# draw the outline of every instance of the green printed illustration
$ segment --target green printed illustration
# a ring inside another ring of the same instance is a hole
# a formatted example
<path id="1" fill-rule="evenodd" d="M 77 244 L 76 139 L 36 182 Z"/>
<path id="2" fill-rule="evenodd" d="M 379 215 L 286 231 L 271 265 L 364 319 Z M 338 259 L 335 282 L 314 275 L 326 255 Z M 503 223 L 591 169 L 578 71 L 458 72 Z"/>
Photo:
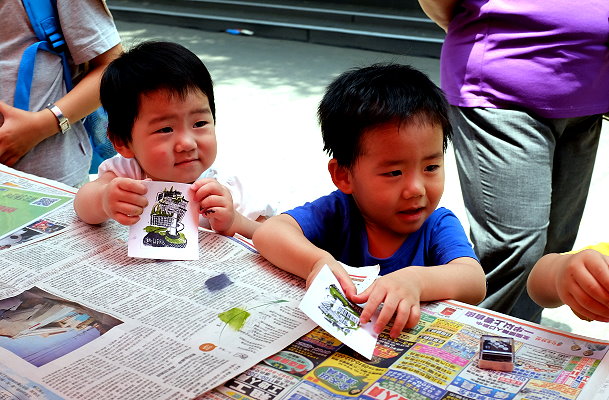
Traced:
<path id="1" fill-rule="evenodd" d="M 185 228 L 181 221 L 186 213 L 188 202 L 180 191 L 174 190 L 172 185 L 171 189 L 163 189 L 163 191 L 157 193 L 156 201 L 150 213 L 150 225 L 143 229 L 147 233 L 143 239 L 144 246 L 186 248 L 187 238 L 181 231 Z"/>
<path id="2" fill-rule="evenodd" d="M 247 319 L 251 314 L 246 310 L 236 307 L 217 315 L 221 321 L 234 330 L 238 331 L 242 328 L 245 323 Z"/>
<path id="3" fill-rule="evenodd" d="M 322 301 L 318 306 L 327 321 L 328 321 L 335 327 L 346 335 L 359 328 L 359 321 L 362 309 L 347 299 L 341 291 L 333 284 L 327 288 L 328 292 L 325 300 Z"/>
<path id="4" fill-rule="evenodd" d="M 220 337 L 225 327 L 227 326 L 236 331 L 240 331 L 243 327 L 251 315 L 250 311 L 254 310 L 261 307 L 270 306 L 270 305 L 288 302 L 288 300 L 277 300 L 269 302 L 251 308 L 248 310 L 244 308 L 234 307 L 222 313 L 218 314 L 219 319 L 225 324 L 220 333 Z"/>

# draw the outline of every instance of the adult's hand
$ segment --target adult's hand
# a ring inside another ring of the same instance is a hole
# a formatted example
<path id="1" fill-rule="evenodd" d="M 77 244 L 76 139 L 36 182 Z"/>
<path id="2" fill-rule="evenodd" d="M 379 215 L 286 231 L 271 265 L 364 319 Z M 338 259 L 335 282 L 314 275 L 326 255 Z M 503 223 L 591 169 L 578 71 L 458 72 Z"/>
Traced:
<path id="1" fill-rule="evenodd" d="M 0 113 L 2 116 L 0 128 L 0 163 L 4 164 L 8 166 L 12 166 L 37 144 L 46 138 L 59 131 L 56 119 L 52 112 L 46 109 L 36 112 L 31 112 L 18 109 L 0 101 Z"/>

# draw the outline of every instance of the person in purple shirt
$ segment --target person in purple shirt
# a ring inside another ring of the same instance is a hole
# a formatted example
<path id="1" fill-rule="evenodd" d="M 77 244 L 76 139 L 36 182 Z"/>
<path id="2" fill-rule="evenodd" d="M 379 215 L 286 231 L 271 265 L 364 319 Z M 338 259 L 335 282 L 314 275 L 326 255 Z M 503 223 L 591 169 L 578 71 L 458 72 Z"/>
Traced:
<path id="1" fill-rule="evenodd" d="M 447 32 L 441 55 L 441 85 L 451 106 L 451 121 L 455 129 L 453 141 L 462 190 L 471 230 L 470 237 L 487 275 L 488 285 L 487 297 L 481 306 L 535 322 L 540 322 L 542 309 L 530 299 L 525 289 L 528 275 L 536 261 L 545 254 L 566 252 L 573 246 L 585 205 L 601 130 L 602 114 L 609 112 L 609 2 L 605 0 L 585 0 L 581 2 L 559 0 L 548 3 L 526 0 L 419 0 L 424 12 Z"/>
<path id="2" fill-rule="evenodd" d="M 445 208 L 437 208 L 444 189 L 444 155 L 451 133 L 446 101 L 440 89 L 423 73 L 405 65 L 393 64 L 378 64 L 345 72 L 330 84 L 319 106 L 318 112 L 325 149 L 331 157 L 328 168 L 337 191 L 265 221 L 254 234 L 254 244 L 261 254 L 278 267 L 306 279 L 309 284 L 324 265 L 328 265 L 340 283 L 348 298 L 358 304 L 366 303 L 359 322 L 366 323 L 379 306 L 384 304 L 373 329 L 378 333 L 395 317 L 390 335 L 396 338 L 404 327 L 413 328 L 420 318 L 419 302 L 452 299 L 475 304 L 482 300 L 485 294 L 485 276 L 462 226 L 454 214 Z M 359 294 L 340 262 L 355 267 L 380 264 L 380 277 L 367 289 Z"/>

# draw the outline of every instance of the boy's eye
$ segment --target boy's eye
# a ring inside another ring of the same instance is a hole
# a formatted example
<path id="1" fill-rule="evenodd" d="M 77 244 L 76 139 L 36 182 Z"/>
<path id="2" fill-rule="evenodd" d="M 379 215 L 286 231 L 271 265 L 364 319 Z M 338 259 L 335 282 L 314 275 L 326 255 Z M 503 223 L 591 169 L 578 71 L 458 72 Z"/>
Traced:
<path id="1" fill-rule="evenodd" d="M 206 121 L 197 121 L 194 125 L 195 128 L 199 128 L 203 127 L 209 123 Z"/>
<path id="2" fill-rule="evenodd" d="M 402 171 L 398 170 L 393 170 L 395 171 L 388 172 L 384 174 L 384 175 L 392 177 L 397 176 L 398 176 L 402 175 Z"/>
<path id="3" fill-rule="evenodd" d="M 425 169 L 426 172 L 433 172 L 440 168 L 440 166 L 438 165 L 428 165 L 430 166 L 426 166 Z"/>
<path id="4" fill-rule="evenodd" d="M 154 132 L 157 133 L 169 133 L 173 132 L 173 129 L 170 127 L 164 127 Z"/>

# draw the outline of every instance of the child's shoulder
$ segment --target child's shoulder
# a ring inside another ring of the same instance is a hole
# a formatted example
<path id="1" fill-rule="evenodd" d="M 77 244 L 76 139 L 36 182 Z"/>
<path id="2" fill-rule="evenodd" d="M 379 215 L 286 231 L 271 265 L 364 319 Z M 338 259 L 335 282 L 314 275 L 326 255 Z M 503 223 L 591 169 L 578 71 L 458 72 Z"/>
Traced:
<path id="1" fill-rule="evenodd" d="M 439 207 L 429 216 L 419 230 L 421 234 L 430 235 L 433 237 L 444 237 L 454 235 L 462 236 L 465 235 L 465 230 L 459 218 L 450 210 L 443 207 Z"/>
<path id="2" fill-rule="evenodd" d="M 254 220 L 261 216 L 268 217 L 276 215 L 278 207 L 276 200 L 267 198 L 264 191 L 259 190 L 260 183 L 255 177 L 248 175 L 237 175 L 231 167 L 222 165 L 215 163 L 202 173 L 199 179 L 208 178 L 215 179 L 229 190 L 236 210 L 245 216 Z"/>
<path id="3" fill-rule="evenodd" d="M 455 220 L 458 222 L 460 222 L 456 215 L 450 210 L 444 207 L 438 207 L 428 218 L 426 222 L 433 225 L 440 222 L 444 220 Z"/>
<path id="4" fill-rule="evenodd" d="M 358 212 L 357 208 L 350 196 L 337 190 L 316 199 L 294 207 L 284 212 L 300 222 L 321 225 L 334 225 L 332 221 L 342 221 L 344 225 L 349 225 L 355 217 L 353 214 Z"/>
<path id="5" fill-rule="evenodd" d="M 252 179 L 246 174 L 240 174 L 231 166 L 226 164 L 214 163 L 206 170 L 199 176 L 199 179 L 209 178 L 214 179 L 226 186 L 232 187 L 234 186 L 238 187 L 242 187 L 245 182 L 246 186 L 250 184 L 249 181 Z"/>
<path id="6" fill-rule="evenodd" d="M 138 162 L 133 158 L 126 158 L 119 154 L 103 161 L 98 168 L 98 175 L 101 175 L 105 172 L 113 172 L 117 176 L 130 178 L 138 180 L 142 180 L 146 178 L 144 171 L 141 168 Z"/>
<path id="7" fill-rule="evenodd" d="M 230 167 L 220 165 L 214 164 L 211 166 L 200 175 L 198 179 L 203 179 L 208 178 L 216 180 L 225 186 L 231 188 L 237 188 L 238 190 L 242 190 L 243 184 L 243 179 L 236 174 Z"/>
<path id="8" fill-rule="evenodd" d="M 291 210 L 310 210 L 317 209 L 332 210 L 335 212 L 343 212 L 352 208 L 355 204 L 350 195 L 345 194 L 339 190 L 335 190 L 335 191 L 317 198 L 317 199 L 307 202 L 301 205 L 296 206 Z"/>

